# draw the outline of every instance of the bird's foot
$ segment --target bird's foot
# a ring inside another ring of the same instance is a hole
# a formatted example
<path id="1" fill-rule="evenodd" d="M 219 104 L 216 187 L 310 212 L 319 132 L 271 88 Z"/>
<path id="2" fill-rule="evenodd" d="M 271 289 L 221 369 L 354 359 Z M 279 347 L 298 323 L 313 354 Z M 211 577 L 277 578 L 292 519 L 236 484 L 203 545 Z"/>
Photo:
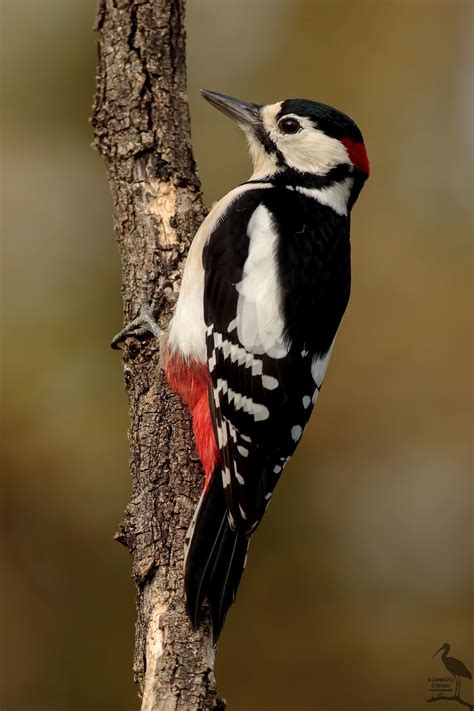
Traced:
<path id="1" fill-rule="evenodd" d="M 115 335 L 111 342 L 112 349 L 120 349 L 120 345 L 129 337 L 140 338 L 149 334 L 155 336 L 158 340 L 164 333 L 157 323 L 154 315 L 158 307 L 165 298 L 172 300 L 172 295 L 168 293 L 169 289 L 165 289 L 164 283 L 158 289 L 150 303 L 148 296 L 148 276 L 144 275 L 142 279 L 140 303 L 140 311 L 137 317 L 127 324 L 119 333 Z"/>

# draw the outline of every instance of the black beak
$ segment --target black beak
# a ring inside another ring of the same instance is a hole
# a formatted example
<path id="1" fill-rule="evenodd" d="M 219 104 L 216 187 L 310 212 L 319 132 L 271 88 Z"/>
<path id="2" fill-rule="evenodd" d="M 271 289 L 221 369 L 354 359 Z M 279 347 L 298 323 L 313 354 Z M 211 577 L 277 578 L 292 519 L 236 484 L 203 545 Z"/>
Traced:
<path id="1" fill-rule="evenodd" d="M 227 116 L 231 118 L 244 127 L 246 126 L 255 127 L 260 121 L 260 113 L 261 105 L 251 104 L 238 99 L 214 92 L 205 90 L 201 90 L 201 94 L 209 103 Z"/>
<path id="2" fill-rule="evenodd" d="M 443 646 L 435 652 L 433 656 L 434 659 L 434 656 L 444 649 L 444 646 Z"/>

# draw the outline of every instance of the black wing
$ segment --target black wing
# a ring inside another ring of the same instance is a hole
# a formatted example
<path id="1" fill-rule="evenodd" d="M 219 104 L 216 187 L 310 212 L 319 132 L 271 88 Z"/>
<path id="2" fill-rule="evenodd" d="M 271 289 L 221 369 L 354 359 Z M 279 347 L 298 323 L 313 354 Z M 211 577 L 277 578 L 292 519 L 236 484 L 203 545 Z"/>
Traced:
<path id="1" fill-rule="evenodd" d="M 283 468 L 295 449 L 310 415 L 323 380 L 333 341 L 349 295 L 350 273 L 348 225 L 329 214 L 311 198 L 304 198 L 284 189 L 265 188 L 246 191 L 232 204 L 225 217 L 214 229 L 204 255 L 205 279 L 204 308 L 208 364 L 211 378 L 210 405 L 221 461 L 201 499 L 188 535 L 189 547 L 186 558 L 185 575 L 187 602 L 193 624 L 197 625 L 202 602 L 206 596 L 210 604 L 215 640 L 219 635 L 229 606 L 234 600 L 245 563 L 249 537 L 261 520 Z M 280 311 L 269 297 L 272 287 L 281 298 Z"/>
<path id="2" fill-rule="evenodd" d="M 266 290 L 250 280 L 270 272 L 279 236 L 277 222 L 262 201 L 265 190 L 245 192 L 232 206 L 227 217 L 215 230 L 206 249 L 204 309 L 207 328 L 207 353 L 212 385 L 211 402 L 221 459 L 222 477 L 231 527 L 253 532 L 262 516 L 283 468 L 295 449 L 310 415 L 322 378 L 315 382 L 315 365 L 312 354 L 299 344 L 292 344 L 283 334 L 283 314 L 275 315 L 274 322 L 255 325 L 265 308 L 272 288 L 278 293 L 279 274 L 274 270 L 273 283 Z M 246 279 L 251 281 L 245 294 Z M 258 258 L 266 260 L 265 264 L 258 264 Z"/>

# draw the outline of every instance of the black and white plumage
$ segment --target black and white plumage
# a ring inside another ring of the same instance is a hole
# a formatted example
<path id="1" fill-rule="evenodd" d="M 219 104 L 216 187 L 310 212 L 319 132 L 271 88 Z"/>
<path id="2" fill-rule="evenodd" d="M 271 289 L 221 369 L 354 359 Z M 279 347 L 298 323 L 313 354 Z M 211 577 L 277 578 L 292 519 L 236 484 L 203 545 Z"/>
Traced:
<path id="1" fill-rule="evenodd" d="M 247 135 L 255 170 L 249 181 L 231 191 L 211 211 L 193 240 L 167 342 L 167 373 L 175 362 L 185 363 L 189 371 L 179 388 L 181 396 L 195 369 L 207 366 L 204 398 L 209 407 L 208 414 L 192 410 L 197 447 L 203 463 L 209 461 L 204 419 L 211 423 L 218 451 L 207 471 L 206 485 L 188 535 L 185 581 L 188 605 L 193 623 L 198 624 L 200 609 L 205 598 L 209 599 L 216 638 L 219 634 L 229 605 L 233 602 L 245 562 L 249 538 L 260 522 L 282 472 L 300 440 L 320 390 L 338 328 L 350 295 L 350 211 L 368 175 L 368 162 L 361 134 L 351 119 L 331 107 L 303 100 L 290 100 L 267 106 L 253 105 L 211 92 L 202 92 L 208 101 L 236 120 Z"/>

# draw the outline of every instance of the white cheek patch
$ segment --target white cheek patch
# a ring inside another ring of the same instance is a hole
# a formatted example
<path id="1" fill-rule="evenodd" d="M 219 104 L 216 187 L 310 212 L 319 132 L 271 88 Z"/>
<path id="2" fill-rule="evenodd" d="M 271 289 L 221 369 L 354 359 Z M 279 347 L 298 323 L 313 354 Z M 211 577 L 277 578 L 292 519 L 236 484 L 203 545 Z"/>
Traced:
<path id="1" fill-rule="evenodd" d="M 295 119 L 302 125 L 302 130 L 295 134 L 285 134 L 280 131 L 276 121 L 276 117 L 280 111 L 282 102 L 265 107 L 262 111 L 262 115 L 264 126 L 270 137 L 284 157 L 285 161 L 288 166 L 301 172 L 309 172 L 320 175 L 324 175 L 339 164 L 350 163 L 349 155 L 345 147 L 339 140 L 330 137 L 316 127 L 309 118 L 291 114 L 284 115 Z"/>
<path id="2" fill-rule="evenodd" d="M 338 140 L 328 136 L 322 131 L 316 128 L 309 119 L 302 117 L 297 117 L 303 127 L 301 131 L 295 134 L 285 135 L 276 129 L 275 134 L 272 138 L 282 153 L 288 166 L 302 172 L 309 172 L 325 176 L 332 168 L 345 163 L 349 165 L 350 161 L 346 147 Z"/>

